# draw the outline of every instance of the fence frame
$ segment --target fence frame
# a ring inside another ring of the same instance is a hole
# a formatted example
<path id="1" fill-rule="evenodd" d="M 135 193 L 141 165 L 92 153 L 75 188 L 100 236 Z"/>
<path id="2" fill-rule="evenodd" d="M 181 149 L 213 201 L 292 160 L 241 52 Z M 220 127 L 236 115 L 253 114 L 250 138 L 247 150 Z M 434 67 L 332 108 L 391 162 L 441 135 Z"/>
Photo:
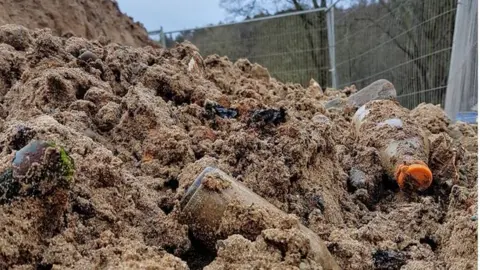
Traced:
<path id="1" fill-rule="evenodd" d="M 171 35 L 174 33 L 193 31 L 203 29 L 210 29 L 215 28 L 242 24 L 267 20 L 275 19 L 283 17 L 294 16 L 324 11 L 326 13 L 327 31 L 328 39 L 329 61 L 330 66 L 329 70 L 331 74 L 332 82 L 332 88 L 336 89 L 338 85 L 338 80 L 336 67 L 336 63 L 335 36 L 335 31 L 334 10 L 337 3 L 342 0 L 333 0 L 329 6 L 287 13 L 251 19 L 243 21 L 202 27 L 186 28 L 187 29 L 168 31 L 164 32 L 161 26 L 159 30 L 149 31 L 147 35 L 159 35 L 159 40 L 164 48 L 166 48 L 166 39 L 167 35 Z"/>
<path id="2" fill-rule="evenodd" d="M 472 50 L 477 43 L 473 38 L 472 32 L 477 30 L 477 20 L 478 4 L 477 0 L 458 0 L 457 5 L 457 11 L 456 15 L 453 41 L 446 95 L 445 98 L 445 111 L 451 120 L 455 120 L 460 109 L 463 96 L 468 90 L 477 88 L 477 80 L 474 81 L 472 86 L 471 76 L 478 76 L 476 64 L 478 60 L 477 55 L 477 50 Z M 475 67 L 466 63 L 472 59 L 475 59 Z"/>
<path id="3" fill-rule="evenodd" d="M 451 119 L 455 119 L 456 115 L 460 109 L 463 93 L 458 91 L 472 86 L 464 83 L 466 77 L 477 76 L 477 67 L 472 71 L 472 65 L 466 65 L 466 60 L 477 59 L 477 57 L 472 54 L 477 52 L 470 49 L 465 54 L 465 48 L 469 48 L 476 45 L 476 41 L 469 40 L 467 35 L 460 35 L 461 31 L 465 31 L 470 32 L 474 30 L 476 31 L 477 25 L 468 22 L 477 18 L 477 9 L 478 5 L 477 0 L 458 0 L 457 5 L 453 38 L 450 60 L 450 65 L 448 69 L 448 80 L 445 97 L 445 110 L 447 114 Z M 327 28 L 329 61 L 332 87 L 335 89 L 339 86 L 337 70 L 335 29 L 334 11 L 336 4 L 342 0 L 332 0 L 332 3 L 328 7 L 324 7 L 281 14 L 251 19 L 243 21 L 229 23 L 202 27 L 197 27 L 171 31 L 163 31 L 163 28 L 153 31 L 148 32 L 149 35 L 159 35 L 161 44 L 166 48 L 166 37 L 175 33 L 187 32 L 191 31 L 236 25 L 262 21 L 317 12 L 326 12 L 326 18 Z M 460 71 L 450 72 L 459 67 L 462 67 Z M 409 94 L 419 93 L 423 91 L 416 91 Z"/>

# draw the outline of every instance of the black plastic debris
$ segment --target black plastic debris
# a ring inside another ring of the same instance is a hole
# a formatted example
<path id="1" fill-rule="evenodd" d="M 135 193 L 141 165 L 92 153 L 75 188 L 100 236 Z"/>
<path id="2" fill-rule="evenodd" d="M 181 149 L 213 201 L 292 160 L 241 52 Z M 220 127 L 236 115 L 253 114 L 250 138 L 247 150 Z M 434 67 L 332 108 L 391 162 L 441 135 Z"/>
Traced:
<path id="1" fill-rule="evenodd" d="M 238 116 L 238 112 L 236 109 L 226 108 L 225 108 L 220 105 L 218 105 L 214 107 L 216 114 L 223 118 L 235 118 Z"/>
<path id="2" fill-rule="evenodd" d="M 270 124 L 278 125 L 278 124 L 286 122 L 286 111 L 283 107 L 279 109 L 265 109 L 257 110 L 252 113 L 250 118 L 249 121 L 251 123 L 257 123 Z"/>
<path id="3" fill-rule="evenodd" d="M 204 106 L 208 116 L 213 119 L 216 115 L 222 118 L 229 118 L 227 119 L 236 118 L 238 115 L 238 110 L 236 109 L 230 108 L 226 108 L 214 102 L 206 102 Z"/>
<path id="4" fill-rule="evenodd" d="M 320 194 L 314 194 L 311 198 L 311 200 L 314 206 L 323 212 L 325 211 L 325 202 L 322 195 Z"/>
<path id="5" fill-rule="evenodd" d="M 373 254 L 374 264 L 374 269 L 379 270 L 393 270 L 400 269 L 405 263 L 406 265 L 406 256 L 402 253 L 397 251 L 391 250 L 378 250 Z"/>

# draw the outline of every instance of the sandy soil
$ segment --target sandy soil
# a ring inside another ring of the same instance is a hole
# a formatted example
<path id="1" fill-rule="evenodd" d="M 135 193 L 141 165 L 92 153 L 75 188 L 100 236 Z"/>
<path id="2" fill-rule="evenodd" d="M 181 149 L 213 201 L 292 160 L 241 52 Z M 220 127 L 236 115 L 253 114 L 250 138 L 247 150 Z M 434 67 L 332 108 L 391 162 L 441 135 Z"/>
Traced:
<path id="1" fill-rule="evenodd" d="M 261 222 L 255 233 L 235 234 L 220 242 L 217 252 L 209 252 L 188 233 L 188 225 L 178 222 L 179 201 L 186 189 L 206 166 L 217 166 L 290 215 L 293 223 L 301 222 L 320 236 L 343 269 L 477 269 L 477 127 L 460 123 L 452 125 L 441 110 L 432 111 L 427 104 L 407 112 L 425 130 L 432 145 L 428 160 L 434 175 L 434 184 L 423 194 L 405 194 L 382 172 L 375 148 L 357 145 L 352 134 L 353 109 L 325 108 L 324 104 L 335 97 L 346 98 L 354 89 L 320 91 L 314 83 L 306 89 L 296 84 L 283 84 L 270 77 L 267 70 L 246 60 L 231 63 L 227 58 L 214 55 L 202 58 L 193 44 L 184 43 L 170 50 L 127 47 L 74 37 L 56 37 L 52 31 L 44 30 L 29 31 L 21 26 L 0 26 L 0 155 L 2 170 L 7 168 L 15 152 L 33 139 L 51 140 L 65 148 L 75 162 L 74 184 L 67 191 L 61 207 L 51 217 L 43 196 L 18 196 L 11 202 L 0 205 L 0 268 L 21 269 L 123 269 L 251 269 L 255 267 L 282 269 L 319 269 L 318 265 L 300 261 L 308 252 L 305 241 L 289 226 L 278 226 L 258 218 L 258 212 L 232 208 L 247 220 Z M 384 187 L 373 201 L 368 193 L 351 190 L 352 179 L 356 179 L 354 166 L 364 171 L 361 181 L 383 183 Z M 96 57 L 79 57 L 85 49 L 91 51 Z"/>
<path id="2" fill-rule="evenodd" d="M 105 44 L 111 42 L 133 46 L 142 46 L 149 45 L 154 46 L 153 42 L 149 40 L 147 32 L 142 24 L 136 22 L 131 18 L 121 12 L 116 1 L 108 0 L 63 0 L 59 1 L 43 0 L 0 0 L 0 25 L 9 24 L 18 24 L 30 29 L 50 27 L 55 35 L 68 37 L 75 36 L 91 39 L 98 39 Z M 1 33 L 0 36 L 6 38 L 6 33 Z"/>

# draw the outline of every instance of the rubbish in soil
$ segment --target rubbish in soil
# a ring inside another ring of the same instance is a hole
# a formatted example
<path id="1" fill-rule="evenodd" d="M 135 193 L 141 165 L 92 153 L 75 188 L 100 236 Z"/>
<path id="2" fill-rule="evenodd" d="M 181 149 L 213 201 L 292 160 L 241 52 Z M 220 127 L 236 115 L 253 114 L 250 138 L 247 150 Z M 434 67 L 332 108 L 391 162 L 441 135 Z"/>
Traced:
<path id="1" fill-rule="evenodd" d="M 81 60 L 86 61 L 84 62 L 94 61 L 99 58 L 94 54 L 94 53 L 88 50 L 85 50 L 84 52 L 80 54 L 78 58 Z"/>
<path id="2" fill-rule="evenodd" d="M 74 168 L 73 159 L 68 155 L 64 149 L 52 143 L 42 141 L 34 140 L 16 152 L 12 162 L 11 167 L 6 169 L 0 176 L 0 203 L 6 203 L 21 193 L 24 195 L 33 195 L 45 193 L 57 188 L 66 188 L 72 183 L 73 179 Z"/>
<path id="3" fill-rule="evenodd" d="M 345 103 L 345 99 L 341 98 L 335 98 L 331 100 L 330 100 L 324 104 L 325 109 L 338 108 L 340 108 L 344 106 L 346 102 Z"/>
<path id="4" fill-rule="evenodd" d="M 224 172 L 214 167 L 207 167 L 200 174 L 186 192 L 180 203 L 181 207 L 180 222 L 188 225 L 194 237 L 199 240 L 208 248 L 214 250 L 216 247 L 217 240 L 225 239 L 229 236 L 235 234 L 239 234 L 245 237 L 254 239 L 258 235 L 260 235 L 263 229 L 270 229 L 268 228 L 258 228 L 257 235 L 252 235 L 243 228 L 235 228 L 233 220 L 228 223 L 229 207 L 242 207 L 256 211 L 265 211 L 265 213 L 277 218 L 283 217 L 287 218 L 287 214 L 274 206 L 239 182 L 236 181 Z M 325 269 L 340 269 L 328 250 L 326 245 L 316 234 L 306 227 L 298 223 L 298 228 L 301 234 L 304 235 L 309 242 L 311 252 L 308 258 L 317 262 Z M 250 226 L 255 227 L 255 225 L 250 224 Z"/>
<path id="5" fill-rule="evenodd" d="M 353 124 L 355 128 L 356 135 L 360 145 L 374 146 L 379 152 L 382 165 L 389 176 L 395 179 L 402 190 L 413 190 L 424 191 L 431 185 L 433 178 L 432 173 L 427 164 L 429 159 L 429 142 L 424 132 L 408 114 L 408 110 L 400 106 L 397 102 L 389 100 L 375 100 L 367 103 L 358 109 L 353 118 Z"/>
<path id="6" fill-rule="evenodd" d="M 228 119 L 232 118 L 236 118 L 238 115 L 238 110 L 236 109 L 230 108 L 226 108 L 213 101 L 206 101 L 204 106 L 208 116 L 212 118 L 216 115 L 220 116 L 222 118 L 228 118 Z"/>
<path id="7" fill-rule="evenodd" d="M 402 265 L 406 264 L 406 256 L 400 252 L 399 251 L 389 250 L 377 250 L 373 255 L 374 262 L 374 266 L 376 270 L 387 270 L 400 269 Z"/>
<path id="8" fill-rule="evenodd" d="M 249 120 L 249 123 L 262 123 L 265 125 L 271 123 L 275 125 L 277 125 L 286 121 L 286 111 L 283 107 L 279 109 L 265 109 L 257 110 L 253 111 Z"/>
<path id="9" fill-rule="evenodd" d="M 348 99 L 349 103 L 354 105 L 358 107 L 362 106 L 368 102 L 374 100 L 383 100 L 396 99 L 397 94 L 395 89 L 392 83 L 384 79 L 380 79 L 363 88 L 359 91 L 349 96 Z"/>

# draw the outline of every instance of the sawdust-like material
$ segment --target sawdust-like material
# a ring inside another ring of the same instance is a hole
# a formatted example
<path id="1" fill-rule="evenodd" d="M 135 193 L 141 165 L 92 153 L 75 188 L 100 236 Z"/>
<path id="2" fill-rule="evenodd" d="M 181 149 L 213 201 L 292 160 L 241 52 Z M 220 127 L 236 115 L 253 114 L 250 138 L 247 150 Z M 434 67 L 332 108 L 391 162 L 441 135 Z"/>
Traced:
<path id="1" fill-rule="evenodd" d="M 33 268 L 38 267 L 62 269 L 119 268 L 198 269 L 206 266 L 212 269 L 261 266 L 279 269 L 318 269 L 318 265 L 304 259 L 309 249 L 294 227 L 282 227 L 267 215 L 262 218 L 242 208 L 230 213 L 243 214 L 222 223 L 223 228 L 232 233 L 247 221 L 253 221 L 244 236 L 232 234 L 218 248 L 218 254 L 204 254 L 197 240 L 188 235 L 188 225 L 181 224 L 177 218 L 179 202 L 186 189 L 206 166 L 218 167 L 319 235 L 343 269 L 369 269 L 389 258 L 381 254 L 400 254 L 397 261 L 409 269 L 420 267 L 427 269 L 476 266 L 476 221 L 471 220 L 476 203 L 477 155 L 473 142 L 476 137 L 476 126 L 456 124 L 428 139 L 440 145 L 437 152 L 430 153 L 434 175 L 444 173 L 444 177 L 430 193 L 408 196 L 386 184 L 374 202 L 365 203 L 368 194 L 349 190 L 349 173 L 354 165 L 374 181 L 384 183 L 376 152 L 372 146 L 360 146 L 351 133 L 351 110 L 326 110 L 324 106 L 328 99 L 347 96 L 353 88 L 342 92 L 326 89 L 321 93 L 315 86 L 305 89 L 296 84 L 283 84 L 268 75 L 264 69 L 245 60 L 232 63 L 224 57 L 214 55 L 202 58 L 193 44 L 183 43 L 170 50 L 126 47 L 73 37 L 57 37 L 49 30 L 27 30 L 18 28 L 20 35 L 1 37 L 0 64 L 0 167 L 5 170 L 18 147 L 32 139 L 50 140 L 65 148 L 75 162 L 74 184 L 68 190 L 61 218 L 55 218 L 52 227 L 45 227 L 45 202 L 38 196 L 16 198 L 11 204 L 0 205 L 0 268 Z M 286 121 L 258 126 L 248 124 L 254 110 L 286 108 Z M 203 106 L 207 99 L 239 111 L 238 118 L 208 117 Z M 96 54 L 97 59 L 86 61 L 77 58 L 84 48 Z M 454 178 L 449 161 L 456 152 L 458 182 Z"/>
<path id="2" fill-rule="evenodd" d="M 17 40 L 13 46 L 17 49 L 22 50 L 26 48 L 25 43 L 33 39 L 24 27 L 31 29 L 42 28 L 50 28 L 56 36 L 63 36 L 67 38 L 75 36 L 91 39 L 97 39 L 105 44 L 112 42 L 133 46 L 144 46 L 148 45 L 155 46 L 154 42 L 149 39 L 147 32 L 143 25 L 120 11 L 117 1 L 109 0 L 96 1 L 72 0 L 53 1 L 43 0 L 29 0 L 23 1 L 8 0 L 0 2 L 0 25 L 13 24 L 22 25 L 23 27 L 4 26 L 0 27 L 0 43 L 21 37 L 22 40 Z"/>

